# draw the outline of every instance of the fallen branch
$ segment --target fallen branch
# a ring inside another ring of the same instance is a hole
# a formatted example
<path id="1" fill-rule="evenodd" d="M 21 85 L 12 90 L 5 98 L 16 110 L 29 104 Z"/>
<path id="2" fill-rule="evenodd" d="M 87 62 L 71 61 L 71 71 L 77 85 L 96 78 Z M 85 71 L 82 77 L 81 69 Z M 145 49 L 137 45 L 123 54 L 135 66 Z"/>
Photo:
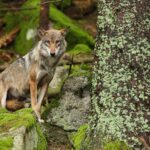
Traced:
<path id="1" fill-rule="evenodd" d="M 94 59 L 94 56 L 91 54 L 83 54 L 73 55 L 73 58 L 72 55 L 66 54 L 67 55 L 63 55 L 65 56 L 60 60 L 59 65 L 65 65 L 63 64 L 68 65 L 72 65 L 81 64 L 84 63 L 82 64 L 87 63 L 92 63 Z"/>
<path id="2" fill-rule="evenodd" d="M 17 27 L 13 29 L 13 30 L 6 34 L 1 37 L 0 38 L 0 48 L 9 44 L 15 39 L 17 32 L 18 34 L 19 28 Z"/>

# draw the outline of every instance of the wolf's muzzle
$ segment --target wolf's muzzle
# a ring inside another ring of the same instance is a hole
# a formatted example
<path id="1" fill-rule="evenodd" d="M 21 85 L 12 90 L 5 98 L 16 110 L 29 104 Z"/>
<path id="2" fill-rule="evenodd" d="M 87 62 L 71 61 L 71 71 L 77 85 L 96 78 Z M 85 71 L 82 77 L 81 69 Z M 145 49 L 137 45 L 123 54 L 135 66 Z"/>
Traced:
<path id="1" fill-rule="evenodd" d="M 53 58 L 55 55 L 55 53 L 50 53 Z"/>

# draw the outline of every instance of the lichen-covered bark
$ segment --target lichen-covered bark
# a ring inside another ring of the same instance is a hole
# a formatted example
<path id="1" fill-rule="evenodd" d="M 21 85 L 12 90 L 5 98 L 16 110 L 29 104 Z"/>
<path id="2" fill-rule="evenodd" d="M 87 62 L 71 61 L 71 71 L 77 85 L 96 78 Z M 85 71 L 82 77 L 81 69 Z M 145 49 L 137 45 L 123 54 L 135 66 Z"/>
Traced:
<path id="1" fill-rule="evenodd" d="M 119 140 L 123 141 L 133 148 L 143 148 L 142 143 L 150 145 L 150 63 L 150 4 L 149 0 L 142 0 L 138 1 L 134 0 L 131 1 L 127 0 L 119 1 L 121 0 L 98 0 L 98 35 L 95 48 L 95 62 L 93 76 L 93 94 L 92 98 L 94 113 L 95 114 L 92 118 L 91 122 L 96 135 L 99 134 L 101 135 L 101 141 L 104 146 L 107 141 Z"/>

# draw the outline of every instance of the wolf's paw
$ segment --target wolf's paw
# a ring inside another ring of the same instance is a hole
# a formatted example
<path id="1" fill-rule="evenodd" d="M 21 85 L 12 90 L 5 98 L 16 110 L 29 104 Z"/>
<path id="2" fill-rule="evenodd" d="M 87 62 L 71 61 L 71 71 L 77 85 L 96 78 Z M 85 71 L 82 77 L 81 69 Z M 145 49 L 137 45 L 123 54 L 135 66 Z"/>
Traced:
<path id="1" fill-rule="evenodd" d="M 46 122 L 42 119 L 38 119 L 38 121 L 41 123 L 43 123 Z"/>

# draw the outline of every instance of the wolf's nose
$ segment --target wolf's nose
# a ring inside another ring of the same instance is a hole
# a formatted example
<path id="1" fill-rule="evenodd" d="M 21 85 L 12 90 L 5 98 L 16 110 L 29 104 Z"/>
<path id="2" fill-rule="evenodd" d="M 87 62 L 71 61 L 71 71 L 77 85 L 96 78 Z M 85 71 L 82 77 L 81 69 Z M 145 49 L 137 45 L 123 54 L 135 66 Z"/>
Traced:
<path id="1" fill-rule="evenodd" d="M 55 53 L 51 53 L 51 56 L 54 57 L 55 55 Z"/>

